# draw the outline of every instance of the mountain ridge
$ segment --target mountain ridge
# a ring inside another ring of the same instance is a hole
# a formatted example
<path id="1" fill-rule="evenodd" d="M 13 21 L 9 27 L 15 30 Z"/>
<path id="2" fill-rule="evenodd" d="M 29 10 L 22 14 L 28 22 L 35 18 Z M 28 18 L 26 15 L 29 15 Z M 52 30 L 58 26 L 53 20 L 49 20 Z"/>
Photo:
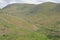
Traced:
<path id="1" fill-rule="evenodd" d="M 4 40 L 60 40 L 60 4 L 49 3 L 45 3 L 43 4 L 39 5 L 41 4 L 37 5 L 27 4 L 15 4 L 9 5 L 6 7 L 0 10 L 0 39 L 2 40 L 6 39 Z"/>
<path id="2" fill-rule="evenodd" d="M 45 3 L 37 4 L 33 4 L 21 3 L 17 3 L 9 4 L 6 6 L 2 8 L 2 9 L 8 6 L 14 5 L 18 4 L 17 5 L 19 4 L 20 5 L 25 5 L 23 4 L 28 5 L 37 5 L 48 4 L 60 4 L 60 3 L 56 3 L 50 2 L 43 2 Z"/>

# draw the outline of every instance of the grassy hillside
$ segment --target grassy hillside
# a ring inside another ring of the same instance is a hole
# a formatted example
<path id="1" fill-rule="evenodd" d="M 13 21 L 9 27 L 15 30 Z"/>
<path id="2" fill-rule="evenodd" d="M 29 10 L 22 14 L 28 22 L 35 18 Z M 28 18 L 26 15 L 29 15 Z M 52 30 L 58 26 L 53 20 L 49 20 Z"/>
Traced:
<path id="1" fill-rule="evenodd" d="M 48 3 L 38 4 L 40 5 L 26 4 L 21 4 L 15 3 L 17 4 L 11 4 L 7 6 L 0 10 L 0 40 L 60 40 L 60 4 L 52 3 L 46 2 Z"/>

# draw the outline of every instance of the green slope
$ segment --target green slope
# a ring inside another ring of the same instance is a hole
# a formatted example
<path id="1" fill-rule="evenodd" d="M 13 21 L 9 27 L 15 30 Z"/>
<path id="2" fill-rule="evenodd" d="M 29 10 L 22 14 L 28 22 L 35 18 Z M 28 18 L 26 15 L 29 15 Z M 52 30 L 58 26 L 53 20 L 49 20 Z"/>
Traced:
<path id="1" fill-rule="evenodd" d="M 53 3 L 47 2 L 48 3 L 38 4 L 40 5 L 26 4 L 21 4 L 15 3 L 17 4 L 11 4 L 7 6 L 0 10 L 0 40 L 60 40 L 60 4 Z"/>

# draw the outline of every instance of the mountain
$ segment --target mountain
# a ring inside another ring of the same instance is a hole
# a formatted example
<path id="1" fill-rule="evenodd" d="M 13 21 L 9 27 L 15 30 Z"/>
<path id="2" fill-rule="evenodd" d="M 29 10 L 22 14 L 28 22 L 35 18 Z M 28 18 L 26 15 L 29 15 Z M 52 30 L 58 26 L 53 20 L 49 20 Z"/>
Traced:
<path id="1" fill-rule="evenodd" d="M 60 4 L 58 4 L 50 2 L 48 2 L 41 4 L 37 5 L 29 4 L 21 4 L 17 3 L 8 5 L 2 9 L 0 11 L 0 39 L 3 40 L 60 40 Z"/>

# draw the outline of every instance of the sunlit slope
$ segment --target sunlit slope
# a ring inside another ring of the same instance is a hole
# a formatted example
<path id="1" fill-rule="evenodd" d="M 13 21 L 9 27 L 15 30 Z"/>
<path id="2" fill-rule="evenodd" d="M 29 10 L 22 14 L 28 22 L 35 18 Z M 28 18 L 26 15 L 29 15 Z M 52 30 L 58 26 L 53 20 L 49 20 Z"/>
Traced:
<path id="1" fill-rule="evenodd" d="M 40 40 L 44 40 L 48 39 L 44 34 L 40 34 L 36 32 L 34 32 L 38 30 L 38 27 L 30 23 L 23 19 L 18 17 L 17 19 L 17 17 L 5 14 L 0 14 L 0 40 L 37 40 L 35 39 Z M 42 36 L 42 37 L 41 38 L 41 36 Z"/>
<path id="2" fill-rule="evenodd" d="M 28 22 L 22 18 L 10 15 L 6 14 L 8 15 L 5 14 L 2 14 L 1 17 L 3 19 L 7 21 L 7 22 L 17 26 L 26 28 L 27 26 L 27 29 L 35 30 L 39 29 L 37 27 L 29 22 Z"/>
<path id="3" fill-rule="evenodd" d="M 11 40 L 60 40 L 60 4 L 58 4 L 47 2 L 48 3 L 39 4 L 39 5 L 25 4 L 11 4 L 2 9 L 1 8 L 0 15 L 0 25 L 1 33 L 0 31 L 1 37 L 0 35 L 1 40 L 3 40 L 4 37 L 5 40 L 9 40 L 11 37 Z"/>

